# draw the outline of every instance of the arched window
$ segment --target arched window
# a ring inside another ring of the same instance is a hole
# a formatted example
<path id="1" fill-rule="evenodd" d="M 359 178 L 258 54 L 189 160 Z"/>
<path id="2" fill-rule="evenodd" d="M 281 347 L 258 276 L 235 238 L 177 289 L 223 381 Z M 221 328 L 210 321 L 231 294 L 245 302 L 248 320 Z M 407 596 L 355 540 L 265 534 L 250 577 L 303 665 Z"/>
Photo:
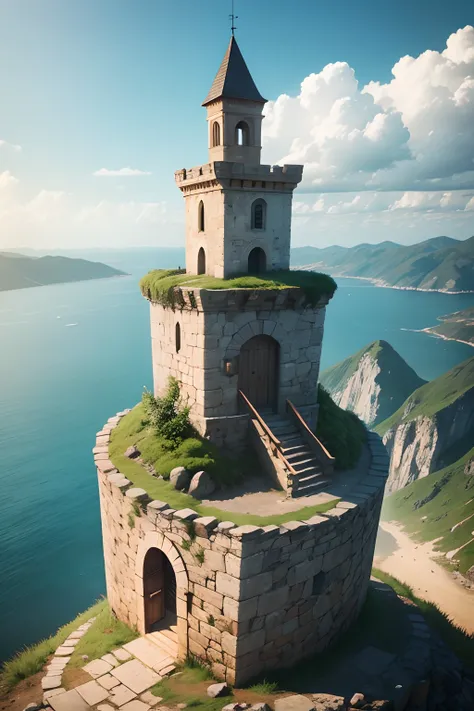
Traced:
<path id="1" fill-rule="evenodd" d="M 215 121 L 212 126 L 212 146 L 215 147 L 220 145 L 220 124 L 216 121 Z"/>
<path id="2" fill-rule="evenodd" d="M 200 201 L 198 209 L 198 229 L 200 232 L 205 230 L 205 218 L 204 205 L 203 201 Z"/>
<path id="3" fill-rule="evenodd" d="M 240 121 L 236 126 L 235 131 L 235 141 L 237 145 L 246 146 L 250 144 L 249 135 L 249 128 L 248 124 L 244 121 Z"/>
<path id="4" fill-rule="evenodd" d="M 263 249 L 259 247 L 255 247 L 257 248 L 252 249 L 249 255 L 248 260 L 248 272 L 251 274 L 258 274 L 262 273 L 266 271 L 266 255 Z"/>
<path id="5" fill-rule="evenodd" d="M 197 267 L 197 273 L 200 274 L 205 274 L 206 272 L 206 260 L 205 251 L 202 246 L 199 250 L 198 254 Z"/>
<path id="6" fill-rule="evenodd" d="M 175 347 L 176 353 L 180 353 L 179 352 L 181 348 L 181 328 L 179 323 L 177 321 L 175 328 Z"/>
<path id="7" fill-rule="evenodd" d="M 266 201 L 262 199 L 258 199 L 253 202 L 251 210 L 251 228 L 254 230 L 264 230 L 266 222 Z"/>

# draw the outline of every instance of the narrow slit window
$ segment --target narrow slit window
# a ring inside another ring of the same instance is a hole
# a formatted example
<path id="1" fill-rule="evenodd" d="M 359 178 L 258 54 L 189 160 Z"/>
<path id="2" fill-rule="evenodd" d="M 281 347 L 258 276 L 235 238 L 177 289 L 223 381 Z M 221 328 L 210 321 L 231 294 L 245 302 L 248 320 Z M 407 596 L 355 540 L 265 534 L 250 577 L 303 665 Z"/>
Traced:
<path id="1" fill-rule="evenodd" d="M 179 323 L 177 321 L 175 328 L 175 347 L 176 353 L 180 353 L 179 352 L 181 348 L 181 328 Z"/>
<path id="2" fill-rule="evenodd" d="M 204 205 L 203 201 L 200 201 L 198 211 L 198 230 L 201 232 L 205 231 L 205 214 Z"/>

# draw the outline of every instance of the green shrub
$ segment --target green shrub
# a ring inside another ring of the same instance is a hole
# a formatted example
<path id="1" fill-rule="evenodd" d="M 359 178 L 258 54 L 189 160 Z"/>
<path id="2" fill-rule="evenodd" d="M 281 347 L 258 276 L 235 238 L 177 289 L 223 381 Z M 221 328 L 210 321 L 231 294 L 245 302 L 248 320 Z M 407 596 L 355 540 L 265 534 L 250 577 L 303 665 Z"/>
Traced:
<path id="1" fill-rule="evenodd" d="M 343 409 L 336 405 L 326 390 L 319 384 L 318 393 L 319 412 L 316 431 L 316 435 L 335 459 L 335 465 L 337 469 L 350 469 L 356 466 L 361 453 L 363 443 L 367 440 L 367 432 L 365 426 L 354 413 Z"/>
<path id="2" fill-rule="evenodd" d="M 155 396 L 150 392 L 146 388 L 142 396 L 142 401 L 149 420 L 150 424 L 165 441 L 162 446 L 171 450 L 175 449 L 183 440 L 188 434 L 190 429 L 189 412 L 189 407 L 183 406 L 180 395 L 180 389 L 178 381 L 174 377 L 169 377 L 168 382 L 168 388 L 166 392 L 162 397 Z"/>

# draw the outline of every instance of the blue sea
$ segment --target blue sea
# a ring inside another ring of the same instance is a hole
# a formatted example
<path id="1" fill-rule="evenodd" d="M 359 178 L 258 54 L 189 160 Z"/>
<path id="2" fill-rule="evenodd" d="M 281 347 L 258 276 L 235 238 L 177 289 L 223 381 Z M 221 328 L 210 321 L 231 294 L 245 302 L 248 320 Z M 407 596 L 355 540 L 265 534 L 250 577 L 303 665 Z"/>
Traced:
<path id="1" fill-rule="evenodd" d="M 50 634 L 105 593 L 97 487 L 92 455 L 95 434 L 110 415 L 139 401 L 144 386 L 151 387 L 152 379 L 148 304 L 140 295 L 137 279 L 151 268 L 176 266 L 182 258 L 181 250 L 88 254 L 132 273 L 127 277 L 6 292 L 0 294 L 0 660 L 9 657 L 15 650 Z M 337 293 L 327 308 L 322 367 L 329 367 L 375 339 L 387 339 L 422 377 L 430 380 L 474 354 L 470 346 L 438 339 L 409 329 L 421 329 L 436 323 L 436 317 L 474 305 L 474 294 L 449 295 L 377 288 L 359 280 L 339 279 Z"/>

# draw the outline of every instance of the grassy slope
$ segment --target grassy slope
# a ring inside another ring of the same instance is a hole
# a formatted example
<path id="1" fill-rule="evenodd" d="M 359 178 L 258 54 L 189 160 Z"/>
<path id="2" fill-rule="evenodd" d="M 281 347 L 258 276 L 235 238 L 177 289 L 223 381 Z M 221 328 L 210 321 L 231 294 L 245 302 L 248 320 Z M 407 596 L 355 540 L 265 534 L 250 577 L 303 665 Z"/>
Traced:
<path id="1" fill-rule="evenodd" d="M 269 272 L 261 276 L 242 275 L 229 279 L 221 279 L 203 275 L 190 275 L 178 270 L 153 270 L 143 277 L 140 282 L 140 287 L 144 296 L 160 303 L 167 304 L 173 304 L 175 300 L 173 289 L 180 286 L 194 287 L 200 289 L 220 290 L 225 289 L 283 289 L 291 287 L 302 288 L 305 293 L 309 303 L 316 303 L 324 295 L 332 296 L 337 288 L 336 284 L 330 276 L 313 272 L 301 271 L 281 271 Z"/>
<path id="2" fill-rule="evenodd" d="M 429 602 L 417 597 L 409 586 L 399 581 L 383 571 L 374 568 L 373 573 L 378 579 L 392 587 L 398 595 L 405 597 L 412 601 L 417 605 L 430 627 L 437 632 L 446 644 L 458 657 L 469 668 L 474 672 L 474 635 L 469 635 L 465 631 L 458 627 L 433 603 Z"/>
<path id="3" fill-rule="evenodd" d="M 16 254 L 14 258 L 0 254 L 0 290 L 10 290 L 35 286 L 103 278 L 125 274 L 120 271 L 100 262 L 93 262 L 82 259 L 75 259 L 58 256 L 46 256 L 38 258 L 33 258 Z"/>
<path id="4" fill-rule="evenodd" d="M 355 414 L 345 410 L 336 405 L 324 388 L 320 384 L 318 392 L 319 411 L 316 431 L 316 435 L 336 460 L 336 468 L 341 470 L 353 468 L 357 463 L 361 454 L 362 446 L 368 436 L 364 425 Z"/>
<path id="5" fill-rule="evenodd" d="M 385 520 L 395 519 L 403 524 L 412 538 L 427 541 L 443 537 L 436 545 L 436 549 L 445 553 L 463 546 L 474 538 L 474 475 L 465 475 L 465 469 L 468 462 L 474 459 L 474 448 L 457 462 L 437 472 L 416 481 L 397 492 L 385 498 L 382 515 Z M 459 552 L 453 560 L 460 571 L 464 572 L 474 564 L 474 540 Z M 452 527 L 471 516 L 473 517 L 452 531 Z M 429 496 L 434 497 L 423 503 Z"/>
<path id="6" fill-rule="evenodd" d="M 441 376 L 425 384 L 409 396 L 405 402 L 392 416 L 381 423 L 374 429 L 382 436 L 389 429 L 404 422 L 410 421 L 420 416 L 432 416 L 437 412 L 450 405 L 474 386 L 474 356 L 460 364 Z"/>
<path id="7" fill-rule="evenodd" d="M 440 323 L 429 329 L 429 332 L 447 337 L 453 339 L 474 343 L 474 306 L 467 309 L 443 316 L 439 318 Z"/>
<path id="8" fill-rule="evenodd" d="M 76 668 L 84 666 L 83 655 L 87 655 L 89 661 L 96 659 L 129 642 L 139 636 L 137 632 L 126 625 L 115 617 L 110 608 L 107 601 L 104 601 L 101 608 L 96 615 L 96 619 L 89 629 L 76 646 L 69 662 L 66 668 Z"/>
<path id="9" fill-rule="evenodd" d="M 387 341 L 378 340 L 369 344 L 356 353 L 337 364 L 325 370 L 321 375 L 321 383 L 330 393 L 339 392 L 343 390 L 347 383 L 359 366 L 360 360 L 367 354 L 374 360 L 378 361 L 381 371 L 377 377 L 377 381 L 382 390 L 381 406 L 377 420 L 384 419 L 400 406 L 411 393 L 425 383 Z"/>
<path id="10" fill-rule="evenodd" d="M 18 652 L 13 658 L 5 663 L 0 676 L 0 688 L 10 689 L 21 680 L 29 677 L 41 670 L 49 656 L 53 654 L 57 647 L 61 645 L 69 635 L 89 619 L 102 613 L 107 606 L 106 600 L 97 603 L 84 612 L 78 615 L 74 620 L 62 627 L 52 636 L 38 643 Z"/>
<path id="11" fill-rule="evenodd" d="M 156 465 L 151 453 L 156 451 L 158 438 L 151 430 L 142 424 L 144 415 L 142 406 L 138 404 L 120 423 L 113 431 L 110 447 L 110 458 L 117 468 L 121 472 L 137 486 L 145 489 L 151 498 L 165 501 L 174 509 L 192 508 L 202 516 L 214 516 L 220 520 L 232 521 L 238 525 L 251 524 L 261 526 L 272 524 L 278 525 L 291 520 L 304 520 L 316 514 L 332 509 L 337 501 L 304 508 L 295 512 L 265 517 L 249 514 L 242 514 L 225 511 L 209 506 L 204 506 L 194 498 L 184 493 L 176 491 L 168 481 L 159 479 L 150 475 L 140 464 L 123 456 L 126 449 L 131 445 L 136 445 L 141 452 L 144 458 L 151 457 L 151 461 Z M 173 454 L 173 466 L 183 466 L 187 459 L 180 457 L 176 450 Z M 229 465 L 229 460 L 222 459 L 216 465 L 221 472 Z"/>

